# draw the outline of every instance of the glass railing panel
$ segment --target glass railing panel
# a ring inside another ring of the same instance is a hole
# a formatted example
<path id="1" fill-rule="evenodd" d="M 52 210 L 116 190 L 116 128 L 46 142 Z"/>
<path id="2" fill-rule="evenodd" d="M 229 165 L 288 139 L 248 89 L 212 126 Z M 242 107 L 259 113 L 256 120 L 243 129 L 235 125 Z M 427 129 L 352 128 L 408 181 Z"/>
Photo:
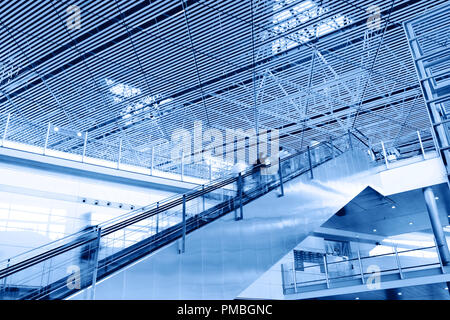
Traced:
<path id="1" fill-rule="evenodd" d="M 357 259 L 349 259 L 346 257 L 341 257 L 327 256 L 327 267 L 328 275 L 330 283 L 337 281 L 349 280 L 354 279 L 361 279 L 361 270 Z"/>
<path id="2" fill-rule="evenodd" d="M 397 249 L 399 259 L 399 263 L 402 270 L 406 271 L 410 271 L 424 269 L 429 268 L 433 266 L 437 267 L 440 266 L 438 254 L 435 246 L 431 246 L 433 247 L 409 250 L 403 249 Z"/>

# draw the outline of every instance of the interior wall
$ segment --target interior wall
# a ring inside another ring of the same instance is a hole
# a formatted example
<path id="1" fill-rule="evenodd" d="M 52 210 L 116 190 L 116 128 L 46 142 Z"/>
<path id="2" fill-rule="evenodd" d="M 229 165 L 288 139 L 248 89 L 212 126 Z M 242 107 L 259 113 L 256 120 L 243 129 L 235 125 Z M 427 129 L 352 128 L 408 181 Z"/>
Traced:
<path id="1" fill-rule="evenodd" d="M 0 260 L 2 260 L 77 231 L 87 224 L 96 224 L 128 212 L 133 209 L 159 201 L 173 195 L 175 193 L 156 189 L 112 182 L 70 174 L 0 162 Z M 90 217 L 86 218 L 88 212 Z"/>

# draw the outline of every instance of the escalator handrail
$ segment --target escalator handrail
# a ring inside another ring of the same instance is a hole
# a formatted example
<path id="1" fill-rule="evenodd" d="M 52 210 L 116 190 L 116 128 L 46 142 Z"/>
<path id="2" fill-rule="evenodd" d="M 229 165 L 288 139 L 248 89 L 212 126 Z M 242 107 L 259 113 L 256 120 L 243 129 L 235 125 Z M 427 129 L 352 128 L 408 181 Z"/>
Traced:
<path id="1" fill-rule="evenodd" d="M 95 228 L 101 228 L 101 238 L 107 235 L 155 215 L 168 210 L 182 204 L 184 196 L 186 202 L 197 198 L 237 181 L 238 177 L 236 174 L 231 174 L 227 177 L 218 179 L 207 185 L 199 186 L 178 197 L 164 205 L 151 209 L 116 223 L 109 225 L 109 221 L 92 227 Z M 64 244 L 32 257 L 11 265 L 5 268 L 0 270 L 0 279 L 2 279 L 27 268 L 71 250 L 86 244 L 92 241 L 92 240 L 75 241 Z M 260 167 L 270 167 L 273 165 L 278 165 L 278 161 L 274 164 L 254 166 L 240 175 L 243 177 L 247 177 Z M 279 160 L 280 164 L 302 154 L 307 153 L 307 150 L 303 150 Z M 83 233 L 79 232 L 68 236 L 62 239 L 70 238 L 77 235 L 81 236 Z M 321 142 L 310 149 L 316 149 L 326 144 Z M 0 263 L 20 257 L 25 253 L 5 260 Z M 49 246 L 61 241 L 61 238 L 46 245 Z M 133 211 L 134 212 L 141 210 L 143 208 Z M 29 253 L 36 249 L 26 252 Z M 164 200 L 158 203 L 164 203 Z"/>

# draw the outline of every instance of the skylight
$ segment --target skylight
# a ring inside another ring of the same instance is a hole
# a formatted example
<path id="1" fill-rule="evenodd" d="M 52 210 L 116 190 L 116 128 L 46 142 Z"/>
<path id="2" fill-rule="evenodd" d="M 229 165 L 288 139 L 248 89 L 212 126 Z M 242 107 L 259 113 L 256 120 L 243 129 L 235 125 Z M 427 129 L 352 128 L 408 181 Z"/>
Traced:
<path id="1" fill-rule="evenodd" d="M 302 28 L 302 25 L 310 20 L 321 16 L 330 10 L 324 7 L 318 6 L 315 2 L 310 0 L 305 1 L 293 6 L 290 5 L 296 0 L 276 0 L 273 9 L 275 13 L 272 20 L 273 26 L 273 30 L 276 35 L 288 35 L 288 37 L 283 37 L 276 39 L 272 42 L 272 53 L 275 54 L 282 52 L 303 43 L 310 41 L 316 37 L 324 35 L 341 28 L 353 21 L 351 19 L 338 13 L 332 17 L 322 20 L 318 23 L 307 27 Z M 281 9 L 286 8 L 285 11 Z"/>
<path id="2" fill-rule="evenodd" d="M 154 113 L 158 110 L 160 105 L 169 103 L 173 101 L 172 97 L 164 99 L 163 94 L 149 95 L 143 96 L 137 100 L 133 99 L 135 101 L 127 101 L 127 99 L 137 97 L 142 94 L 141 89 L 122 83 L 116 81 L 111 79 L 105 78 L 105 82 L 108 87 L 108 90 L 111 95 L 112 103 L 115 104 L 123 103 L 123 107 L 120 113 L 122 119 L 126 120 L 125 125 L 129 125 L 144 119 L 150 119 L 154 117 Z M 163 99 L 159 103 L 156 101 L 161 99 Z"/>
<path id="3" fill-rule="evenodd" d="M 141 94 L 141 90 L 138 88 L 133 87 L 122 83 L 114 84 L 115 83 L 111 80 L 106 79 L 106 83 L 109 85 L 113 85 L 109 88 L 110 92 L 118 96 L 120 96 L 126 98 L 130 98 L 135 96 Z"/>

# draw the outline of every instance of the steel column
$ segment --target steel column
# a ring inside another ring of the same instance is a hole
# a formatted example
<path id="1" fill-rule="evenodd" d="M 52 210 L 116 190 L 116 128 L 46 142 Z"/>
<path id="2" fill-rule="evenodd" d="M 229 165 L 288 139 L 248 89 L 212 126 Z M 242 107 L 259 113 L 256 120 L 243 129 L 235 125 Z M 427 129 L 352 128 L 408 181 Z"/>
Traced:
<path id="1" fill-rule="evenodd" d="M 438 250 L 444 266 L 450 265 L 450 255 L 448 247 L 443 229 L 439 216 L 439 214 L 435 198 L 434 193 L 431 187 L 425 187 L 423 191 L 428 212 L 435 239 L 437 244 Z"/>

